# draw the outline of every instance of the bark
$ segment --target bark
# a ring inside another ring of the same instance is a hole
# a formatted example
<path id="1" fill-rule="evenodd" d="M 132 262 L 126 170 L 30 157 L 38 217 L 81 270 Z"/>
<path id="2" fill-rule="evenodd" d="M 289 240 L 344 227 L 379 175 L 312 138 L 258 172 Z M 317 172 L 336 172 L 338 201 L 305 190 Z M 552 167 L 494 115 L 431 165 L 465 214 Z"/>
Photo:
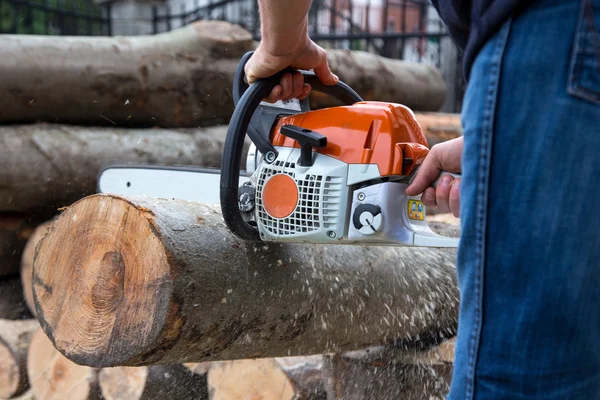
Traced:
<path id="1" fill-rule="evenodd" d="M 29 237 L 35 228 L 36 222 L 22 215 L 17 215 L 10 213 L 0 213 L 0 278 L 19 276 L 21 258 L 25 246 Z M 0 149 L 0 166 L 3 162 L 2 155 L 3 151 Z M 0 194 L 3 190 L 0 182 Z"/>
<path id="2" fill-rule="evenodd" d="M 33 264 L 36 247 L 51 223 L 51 221 L 47 221 L 37 226 L 27 242 L 24 248 L 21 261 L 21 272 L 20 270 L 21 285 L 25 302 L 29 311 L 35 316 L 35 306 L 33 302 L 32 285 L 32 280 Z"/>
<path id="3" fill-rule="evenodd" d="M 51 400 L 98 400 L 102 399 L 98 382 L 99 369 L 92 368 L 74 363 L 66 358 L 55 349 L 51 342 L 41 329 L 37 329 L 32 338 L 28 353 L 27 371 L 30 384 L 36 399 Z"/>
<path id="4" fill-rule="evenodd" d="M 401 398 L 407 400 L 435 399 L 440 400 L 445 399 L 450 387 L 453 368 L 452 360 L 448 355 L 448 342 L 443 342 L 438 346 L 426 350 L 388 347 L 382 347 L 359 351 L 324 356 L 324 371 L 328 375 L 327 388 L 329 398 L 336 399 L 353 400 L 372 399 L 389 400 Z"/>
<path id="5" fill-rule="evenodd" d="M 31 338 L 35 330 L 39 328 L 38 320 L 32 319 L 15 321 L 0 319 L 0 399 L 11 399 L 22 395 L 30 388 L 27 373 L 27 353 Z"/>
<path id="6" fill-rule="evenodd" d="M 41 121 L 80 124 L 130 126 L 195 127 L 199 125 L 225 123 L 232 113 L 233 103 L 231 96 L 232 78 L 242 55 L 253 48 L 252 38 L 249 32 L 236 25 L 220 21 L 199 21 L 163 34 L 120 37 L 58 37 L 31 35 L 3 35 L 0 39 L 0 49 L 4 56 L 0 62 L 0 90 L 4 95 L 0 97 L 0 122 L 18 123 Z"/>
<path id="7" fill-rule="evenodd" d="M 124 197 L 97 194 L 84 198 L 66 209 L 55 221 L 41 242 L 34 262 L 33 289 L 37 314 L 43 328 L 59 350 L 75 362 L 96 367 L 144 365 L 307 355 L 354 350 L 377 344 L 413 339 L 419 335 L 445 336 L 454 333 L 457 322 L 458 291 L 455 276 L 455 249 L 442 249 L 296 244 L 256 244 L 239 240 L 225 227 L 218 207 L 176 200 Z"/>
<path id="8" fill-rule="evenodd" d="M 102 394 L 106 400 L 122 400 L 185 399 L 209 400 L 206 374 L 195 374 L 181 364 L 171 364 L 169 365 L 156 365 L 145 367 L 123 367 L 107 368 L 100 371 L 99 380 Z"/>
<path id="9" fill-rule="evenodd" d="M 33 317 L 27 306 L 24 295 L 21 282 L 18 277 L 6 277 L 0 279 L 0 319 L 14 320 L 29 319 Z"/>
<path id="10" fill-rule="evenodd" d="M 333 72 L 345 83 L 359 93 L 364 100 L 391 102 L 403 104 L 415 111 L 438 111 L 442 106 L 445 100 L 447 88 L 441 72 L 436 68 L 425 64 L 387 58 L 367 52 L 361 51 L 339 50 L 329 49 L 327 51 L 329 64 Z M 331 96 L 325 96 L 319 93 L 312 93 L 311 98 L 311 108 L 317 108 L 328 107 L 341 104 Z"/>
<path id="11" fill-rule="evenodd" d="M 36 124 L 34 125 L 0 127 L 0 210 L 42 213 L 47 212 L 43 217 L 49 217 L 59 208 L 68 205 L 85 196 L 96 192 L 98 172 L 108 163 L 131 163 L 177 164 L 213 167 L 220 167 L 227 126 L 188 130 L 142 129 L 80 127 L 52 124 Z"/>

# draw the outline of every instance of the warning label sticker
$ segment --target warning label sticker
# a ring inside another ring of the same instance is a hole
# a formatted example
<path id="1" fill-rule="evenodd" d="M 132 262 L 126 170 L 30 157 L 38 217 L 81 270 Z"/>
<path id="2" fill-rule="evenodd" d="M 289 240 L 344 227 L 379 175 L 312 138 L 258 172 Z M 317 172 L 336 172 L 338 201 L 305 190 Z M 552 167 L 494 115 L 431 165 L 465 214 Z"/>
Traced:
<path id="1" fill-rule="evenodd" d="M 417 200 L 409 200 L 408 205 L 408 218 L 414 220 L 418 220 L 423 221 L 424 219 L 424 207 L 422 202 Z"/>

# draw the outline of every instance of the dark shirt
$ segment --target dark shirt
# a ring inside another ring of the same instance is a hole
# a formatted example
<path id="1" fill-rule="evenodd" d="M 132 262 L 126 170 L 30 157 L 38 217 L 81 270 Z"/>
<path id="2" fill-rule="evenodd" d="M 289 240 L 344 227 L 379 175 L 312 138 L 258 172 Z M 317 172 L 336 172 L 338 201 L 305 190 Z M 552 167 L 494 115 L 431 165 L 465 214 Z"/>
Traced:
<path id="1" fill-rule="evenodd" d="M 508 18 L 521 10 L 532 1 L 517 0 L 431 0 L 443 21 L 446 25 L 453 40 L 463 52 L 463 75 L 467 81 L 471 67 L 478 53 L 485 44 L 498 30 Z"/>

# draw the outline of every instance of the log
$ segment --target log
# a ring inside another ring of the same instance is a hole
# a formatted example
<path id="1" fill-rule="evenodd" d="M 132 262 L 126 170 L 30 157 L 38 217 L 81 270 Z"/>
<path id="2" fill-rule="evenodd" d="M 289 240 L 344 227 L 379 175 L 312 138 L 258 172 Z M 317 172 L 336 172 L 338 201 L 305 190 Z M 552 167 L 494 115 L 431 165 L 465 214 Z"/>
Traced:
<path id="1" fill-rule="evenodd" d="M 322 355 L 311 355 L 313 356 L 288 357 L 276 358 L 275 361 L 290 380 L 295 388 L 296 398 L 300 399 L 321 400 L 328 400 L 327 395 L 323 367 L 324 363 Z"/>
<path id="2" fill-rule="evenodd" d="M 407 340 L 426 334 L 442 337 L 454 334 L 457 322 L 458 292 L 455 275 L 455 249 L 441 249 L 331 245 L 250 243 L 239 240 L 225 227 L 219 207 L 185 201 L 96 194 L 80 200 L 69 207 L 58 217 L 40 243 L 34 264 L 34 300 L 38 317 L 44 330 L 61 353 L 78 364 L 97 367 L 130 366 L 308 355 L 353 350 L 380 343 Z"/>
<path id="3" fill-rule="evenodd" d="M 31 388 L 36 399 L 51 400 L 102 400 L 98 380 L 99 369 L 89 367 L 76 364 L 66 358 L 54 348 L 51 342 L 39 327 L 34 333 L 28 350 L 27 373 Z"/>
<path id="4" fill-rule="evenodd" d="M 21 281 L 18 277 L 6 277 L 1 279 L 0 280 L 0 319 L 14 320 L 29 319 L 33 317 L 32 313 L 29 310 L 26 303 Z"/>
<path id="5" fill-rule="evenodd" d="M 105 165 L 111 163 L 142 163 L 175 164 L 215 167 L 220 167 L 227 126 L 182 130 L 87 127 L 52 124 L 34 124 L 30 125 L 0 127 L 0 211 L 5 210 L 35 213 L 48 219 L 61 207 L 66 206 L 83 197 L 96 192 L 98 174 Z"/>
<path id="6" fill-rule="evenodd" d="M 438 346 L 422 350 L 387 347 L 380 347 L 341 354 L 324 355 L 324 369 L 327 376 L 326 383 L 328 398 L 350 400 L 375 399 L 387 400 L 396 399 L 410 400 L 433 399 L 440 400 L 445 399 L 451 383 L 453 367 L 452 360 L 449 356 L 449 341 L 444 341 Z"/>
<path id="7" fill-rule="evenodd" d="M 53 37 L 41 35 L 1 35 L 0 50 L 4 56 L 0 62 L 0 92 L 5 93 L 0 98 L 0 123 L 19 123 L 43 121 L 76 124 L 129 126 L 196 127 L 200 125 L 226 123 L 232 113 L 233 103 L 231 96 L 232 78 L 242 55 L 253 48 L 252 35 L 237 25 L 222 21 L 197 21 L 182 28 L 155 35 L 100 37 L 73 36 Z"/>
<path id="8" fill-rule="evenodd" d="M 105 164 L 116 162 L 175 164 L 220 167 L 224 141 L 227 131 L 227 125 L 206 128 L 186 129 L 135 129 L 73 126 L 61 124 L 43 124 L 0 126 L 0 211 L 29 212 L 39 213 L 40 218 L 53 216 L 57 208 L 71 204 L 82 197 L 95 193 L 98 173 Z M 422 126 L 429 143 L 437 143 L 453 137 L 447 133 L 431 130 L 429 126 L 451 126 L 456 119 L 445 115 L 433 118 L 427 114 L 415 113 L 417 120 Z M 18 263 L 14 263 L 12 273 L 18 273 Z M 2 254 L 2 241 L 0 241 L 0 254 Z M 246 151 L 250 142 L 247 137 Z"/>
<path id="9" fill-rule="evenodd" d="M 27 374 L 27 354 L 32 335 L 39 327 L 37 320 L 33 319 L 13 321 L 13 320 L 0 319 L 0 399 L 12 399 L 22 395 L 28 390 L 30 386 Z"/>
<path id="10" fill-rule="evenodd" d="M 463 132 L 460 114 L 444 113 L 423 112 L 421 113 L 416 113 L 415 115 L 425 135 L 430 148 L 437 144 L 462 136 Z"/>
<path id="11" fill-rule="evenodd" d="M 278 363 L 271 357 L 251 360 L 236 360 L 213 363 L 208 373 L 208 385 L 212 400 L 234 400 L 244 398 L 258 398 L 266 400 L 294 400 L 301 397 L 297 397 L 294 386 L 287 375 L 281 369 Z"/>
<path id="12" fill-rule="evenodd" d="M 33 302 L 32 283 L 33 262 L 36 248 L 39 242 L 47 230 L 51 223 L 51 221 L 46 221 L 35 228 L 33 233 L 28 240 L 25 246 L 22 254 L 20 276 L 23 295 L 26 304 L 29 311 L 35 316 L 35 306 Z"/>
<path id="13" fill-rule="evenodd" d="M 209 400 L 209 397 L 206 374 L 196 374 L 180 364 L 171 364 L 167 365 L 156 365 L 144 367 L 119 367 L 102 369 L 99 375 L 99 382 L 104 400 L 121 400 L 186 399 Z"/>
<path id="14" fill-rule="evenodd" d="M 18 276 L 20 269 L 20 264 L 22 253 L 29 237 L 35 228 L 36 222 L 24 215 L 18 214 L 0 212 L 0 278 Z M 0 150 L 0 166 L 4 161 L 3 154 L 5 150 Z M 0 183 L 0 192 L 3 191 L 1 181 Z M 16 151 L 14 157 L 17 157 L 19 153 Z M 3 165 L 0 168 L 9 167 Z"/>
<path id="15" fill-rule="evenodd" d="M 227 123 L 233 111 L 232 88 L 233 77 L 242 55 L 256 46 L 250 33 L 237 25 L 222 21 L 198 21 L 184 27 L 161 34 L 120 37 L 54 37 L 31 35 L 3 35 L 0 39 L 0 51 L 5 55 L 0 62 L 0 91 L 5 94 L 0 99 L 0 123 L 56 122 L 71 124 L 110 125 L 133 127 L 159 126 L 164 128 L 205 126 Z M 427 65 L 389 59 L 366 52 L 328 50 L 331 65 L 334 72 L 366 99 L 404 103 L 416 111 L 438 111 L 444 102 L 446 87 L 440 71 Z M 321 107 L 331 103 L 333 99 L 327 96 L 319 103 Z"/>
<path id="16" fill-rule="evenodd" d="M 327 49 L 329 64 L 333 72 L 345 83 L 359 93 L 364 100 L 368 100 L 401 103 L 416 111 L 439 111 L 445 100 L 447 88 L 441 72 L 437 68 L 421 63 L 411 62 L 383 57 L 369 52 L 340 49 Z M 311 108 L 318 108 L 329 107 L 341 104 L 337 99 L 316 92 L 310 95 Z"/>

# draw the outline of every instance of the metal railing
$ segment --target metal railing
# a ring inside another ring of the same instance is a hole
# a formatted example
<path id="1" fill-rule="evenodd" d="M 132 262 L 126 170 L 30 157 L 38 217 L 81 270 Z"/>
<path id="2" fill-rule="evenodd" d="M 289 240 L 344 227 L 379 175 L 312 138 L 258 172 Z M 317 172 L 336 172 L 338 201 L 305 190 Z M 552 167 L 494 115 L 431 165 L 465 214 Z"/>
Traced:
<path id="1" fill-rule="evenodd" d="M 110 3 L 103 6 L 97 6 L 90 0 L 0 0 L 0 33 L 50 35 L 111 35 L 110 10 Z"/>

